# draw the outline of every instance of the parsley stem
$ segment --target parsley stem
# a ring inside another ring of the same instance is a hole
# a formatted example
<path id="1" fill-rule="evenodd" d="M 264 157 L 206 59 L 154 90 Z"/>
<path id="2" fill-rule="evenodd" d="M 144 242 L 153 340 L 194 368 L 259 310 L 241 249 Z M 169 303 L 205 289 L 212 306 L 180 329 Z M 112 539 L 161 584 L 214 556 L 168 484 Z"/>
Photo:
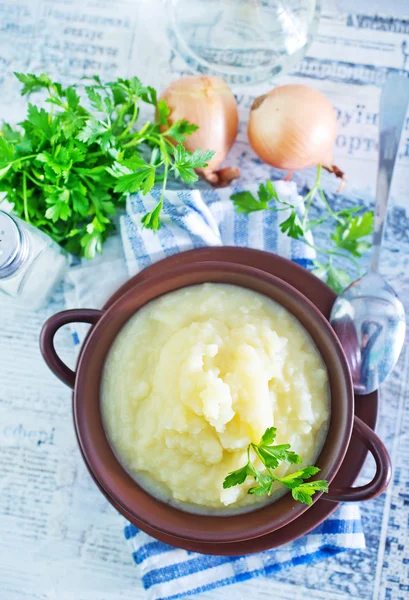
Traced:
<path id="1" fill-rule="evenodd" d="M 144 134 L 151 125 L 150 121 L 147 121 L 145 124 L 137 133 L 139 137 L 144 135 Z"/>
<path id="2" fill-rule="evenodd" d="M 318 186 L 320 183 L 322 171 L 322 166 L 323 165 L 319 164 L 317 166 L 317 172 L 316 177 L 315 186 Z"/>
<path id="3" fill-rule="evenodd" d="M 289 209 L 293 209 L 292 210 L 296 208 L 296 205 L 289 203 L 283 200 L 278 199 L 277 202 L 280 204 L 284 205 L 285 209 L 285 210 Z M 280 210 L 282 209 L 278 209 L 276 210 Z"/>
<path id="4" fill-rule="evenodd" d="M 305 206 L 304 213 L 302 221 L 302 227 L 304 228 L 306 224 L 307 220 L 307 216 L 313 200 L 314 198 L 315 188 L 314 188 L 304 197 L 304 203 L 308 198 L 308 202 Z"/>
<path id="5" fill-rule="evenodd" d="M 335 250 L 329 250 L 316 246 L 308 241 L 305 237 L 301 238 L 303 242 L 318 253 L 328 255 L 329 257 L 334 256 L 338 256 L 350 260 L 354 265 L 360 274 L 360 267 L 358 261 L 354 258 L 348 254 L 343 253 Z"/>
<path id="6" fill-rule="evenodd" d="M 302 221 L 302 227 L 304 228 L 306 224 L 307 220 L 308 213 L 315 196 L 315 192 L 320 188 L 320 183 L 322 171 L 322 166 L 317 164 L 317 170 L 315 182 L 310 190 L 303 199 L 304 203 L 308 200 L 305 206 L 304 213 Z"/>
<path id="7" fill-rule="evenodd" d="M 329 251 L 328 254 L 330 257 L 333 256 L 338 256 L 347 259 L 353 263 L 357 271 L 359 276 L 360 276 L 361 272 L 360 266 L 358 261 L 350 255 L 349 254 L 345 254 L 341 252 L 333 251 Z"/>
<path id="8" fill-rule="evenodd" d="M 121 147 L 126 148 L 128 148 L 132 146 L 138 145 L 144 142 L 145 141 L 150 141 L 156 145 L 158 144 L 158 140 L 161 139 L 161 136 L 156 137 L 150 136 L 152 135 L 141 137 L 143 138 L 139 138 L 139 134 L 138 137 L 128 142 Z"/>
<path id="9" fill-rule="evenodd" d="M 321 185 L 318 185 L 318 190 L 321 197 L 330 215 L 336 220 L 340 222 L 342 221 L 338 216 L 336 212 L 333 211 L 329 204 Z"/>
<path id="10" fill-rule="evenodd" d="M 136 100 L 134 103 L 133 113 L 130 121 L 128 125 L 124 130 L 116 139 L 120 139 L 128 134 L 132 128 L 135 122 L 137 117 L 137 114 L 138 108 Z M 146 126 L 148 124 L 145 124 L 145 128 Z"/>
<path id="11" fill-rule="evenodd" d="M 169 163 L 169 156 L 163 141 L 163 138 L 159 138 L 159 144 L 161 149 L 163 161 L 164 161 L 164 171 L 162 187 L 162 191 L 160 199 L 160 205 L 162 209 L 162 207 L 166 189 L 168 175 Z"/>
<path id="12" fill-rule="evenodd" d="M 104 156 L 105 154 L 104 152 L 100 151 L 94 151 L 96 152 L 92 152 L 88 153 L 87 157 L 90 158 L 94 158 L 100 156 Z"/>
<path id="13" fill-rule="evenodd" d="M 90 178 L 85 175 L 78 173 L 78 175 L 90 189 L 91 191 L 95 192 L 95 188 L 96 189 L 93 183 L 89 180 Z"/>
<path id="14" fill-rule="evenodd" d="M 61 98 L 55 85 L 52 85 L 47 88 L 50 98 L 51 99 L 55 101 L 61 108 L 63 108 L 68 111 L 70 109 L 69 108 L 68 104 L 63 102 Z M 55 103 L 51 103 L 51 116 L 53 116 Z M 51 92 L 54 91 L 55 95 Z"/>
<path id="15" fill-rule="evenodd" d="M 264 465 L 264 461 L 262 457 L 259 452 L 258 448 L 256 444 L 252 443 L 251 446 L 254 451 L 259 459 Z"/>
<path id="16" fill-rule="evenodd" d="M 351 256 L 351 255 L 340 252 L 333 250 L 332 250 L 325 252 L 327 253 L 329 257 L 334 256 L 339 256 L 339 257 L 347 259 L 353 263 L 358 273 L 360 274 L 360 266 L 357 260 Z M 323 251 L 321 250 L 317 250 L 321 252 Z"/>
<path id="17" fill-rule="evenodd" d="M 7 164 L 12 165 L 18 162 L 22 162 L 30 159 L 33 158 L 37 157 L 38 154 L 32 154 L 24 157 L 20 157 L 14 160 Z"/>
<path id="18" fill-rule="evenodd" d="M 125 144 L 122 145 L 123 148 L 129 148 L 133 146 L 139 145 L 145 141 L 145 138 L 135 138 Z"/>
<path id="19" fill-rule="evenodd" d="M 29 212 L 28 214 L 27 194 L 27 175 L 25 171 L 23 173 L 23 200 L 24 214 L 25 220 L 29 223 L 30 223 Z"/>
<path id="20" fill-rule="evenodd" d="M 269 474 L 273 481 L 279 481 L 279 477 L 278 479 L 274 474 L 273 469 L 270 467 L 266 467 L 267 470 Z"/>
<path id="21" fill-rule="evenodd" d="M 250 454 L 251 444 L 249 444 L 247 448 L 247 454 L 248 460 L 248 464 L 251 463 L 251 459 Z"/>
<path id="22" fill-rule="evenodd" d="M 25 170 L 24 174 L 36 185 L 42 187 L 44 187 L 45 184 L 41 182 L 37 179 L 33 177 L 27 172 Z"/>
<path id="23" fill-rule="evenodd" d="M 171 142 L 171 140 L 166 137 L 164 137 L 165 145 L 166 143 L 168 147 L 173 151 L 175 149 L 175 145 Z"/>
<path id="24" fill-rule="evenodd" d="M 331 208 L 321 185 L 322 164 L 317 166 L 317 172 L 315 182 L 310 190 L 303 199 L 304 203 L 306 203 L 303 217 L 302 222 L 303 229 L 305 227 L 309 210 L 315 197 L 315 193 L 318 191 L 325 206 L 328 212 L 333 218 L 339 222 L 341 221 L 336 212 Z"/>
<path id="25" fill-rule="evenodd" d="M 321 185 L 322 166 L 318 164 L 315 183 L 303 199 L 306 203 L 302 222 L 302 227 L 304 231 L 302 239 L 306 244 L 320 254 L 328 255 L 330 264 L 331 264 L 331 256 L 338 256 L 347 259 L 354 264 L 354 265 L 359 275 L 360 273 L 360 266 L 358 262 L 355 258 L 348 254 L 334 250 L 329 250 L 318 247 L 308 241 L 305 236 L 305 227 L 307 223 L 307 219 L 308 213 L 314 199 L 316 191 L 318 191 L 325 206 L 330 216 L 332 216 L 336 221 L 341 221 L 336 212 L 334 212 L 329 204 Z"/>

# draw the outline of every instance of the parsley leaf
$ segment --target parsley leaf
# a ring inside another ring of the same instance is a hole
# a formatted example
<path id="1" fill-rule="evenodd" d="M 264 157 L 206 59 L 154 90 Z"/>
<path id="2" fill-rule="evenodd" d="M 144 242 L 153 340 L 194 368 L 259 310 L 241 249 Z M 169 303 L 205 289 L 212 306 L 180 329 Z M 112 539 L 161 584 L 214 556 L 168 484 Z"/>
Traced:
<path id="1" fill-rule="evenodd" d="M 163 204 L 163 199 L 161 199 L 152 211 L 146 214 L 142 218 L 142 222 L 145 228 L 150 229 L 154 231 L 158 230 L 160 227 L 160 214 Z"/>
<path id="2" fill-rule="evenodd" d="M 22 85 L 22 95 L 44 91 L 48 94 L 45 107 L 29 102 L 26 119 L 15 128 L 5 123 L 0 130 L 0 186 L 17 215 L 43 230 L 71 252 L 90 258 L 102 250 L 103 243 L 114 230 L 114 215 L 124 204 L 128 193 L 148 194 L 156 184 L 161 184 L 161 195 L 153 210 L 142 217 L 142 226 L 156 231 L 161 225 L 160 217 L 169 176 L 178 177 L 189 183 L 197 180 L 195 169 L 205 167 L 213 155 L 211 151 L 187 152 L 182 145 L 186 138 L 197 130 L 197 126 L 182 119 L 169 126 L 170 109 L 163 99 L 158 101 L 155 89 L 149 86 L 145 87 L 137 77 L 104 83 L 96 76 L 89 78 L 82 90 L 80 86 L 64 87 L 45 74 L 15 73 Z M 156 110 L 152 120 L 138 125 L 140 103 L 146 103 Z"/>
<path id="3" fill-rule="evenodd" d="M 287 233 L 288 236 L 295 239 L 299 239 L 303 237 L 304 233 L 301 222 L 295 210 L 293 210 L 288 218 L 284 221 L 279 224 L 280 229 L 283 233 Z"/>
<path id="4" fill-rule="evenodd" d="M 14 73 L 17 78 L 23 85 L 21 93 L 24 97 L 24 95 L 39 91 L 45 88 L 48 89 L 53 85 L 50 79 L 46 74 L 42 74 L 38 76 L 31 74 Z"/>
<path id="5" fill-rule="evenodd" d="M 277 200 L 278 202 L 279 198 L 278 195 L 271 180 L 267 180 L 266 184 L 262 184 L 262 182 L 259 186 L 258 193 L 259 198 L 261 202 L 268 202 L 273 199 Z"/>
<path id="6" fill-rule="evenodd" d="M 3 179 L 8 172 L 11 167 L 11 165 L 6 165 L 5 167 L 1 168 L 0 169 L 0 180 Z M 3 187 L 2 190 L 0 191 L 3 191 Z"/>
<path id="7" fill-rule="evenodd" d="M 83 253 L 85 258 L 90 259 L 94 257 L 98 253 L 102 252 L 103 237 L 100 231 L 95 230 L 90 233 L 83 235 L 80 241 L 81 248 L 83 249 Z"/>
<path id="8" fill-rule="evenodd" d="M 267 445 L 267 446 L 272 444 L 275 440 L 276 436 L 276 431 L 277 431 L 275 427 L 269 427 L 271 428 L 267 428 L 262 437 L 261 440 L 260 444 Z"/>
<path id="9" fill-rule="evenodd" d="M 244 483 L 248 475 L 248 465 L 231 473 L 226 477 L 223 483 L 223 488 L 229 488 L 234 486 L 240 484 Z"/>
<path id="10" fill-rule="evenodd" d="M 368 212 L 361 215 L 353 216 L 345 211 L 342 211 L 342 215 L 340 217 L 340 221 L 336 227 L 335 233 L 331 235 L 331 239 L 335 242 L 338 247 L 346 250 L 354 256 L 359 257 L 371 246 L 366 242 L 359 241 L 363 238 L 369 235 L 373 229 L 373 213 Z"/>
<path id="11" fill-rule="evenodd" d="M 308 505 L 312 505 L 312 497 L 315 492 L 321 492 L 328 493 L 328 482 L 324 480 L 319 480 L 317 481 L 303 483 L 296 487 L 292 489 L 292 495 L 295 500 L 302 502 Z"/>
<path id="12" fill-rule="evenodd" d="M 85 86 L 85 90 L 92 106 L 98 111 L 104 113 L 106 110 L 106 105 L 102 96 L 97 90 L 94 86 Z M 110 97 L 106 97 L 106 99 L 108 98 Z"/>
<path id="13" fill-rule="evenodd" d="M 315 492 L 328 492 L 328 482 L 324 480 L 310 481 L 304 481 L 315 475 L 321 470 L 317 467 L 313 466 L 304 467 L 280 478 L 273 473 L 282 461 L 291 464 L 300 464 L 302 460 L 299 455 L 290 450 L 290 444 L 272 445 L 276 437 L 276 428 L 270 426 L 264 433 L 259 444 L 250 443 L 247 451 L 248 461 L 245 466 L 228 474 L 223 483 L 223 489 L 243 484 L 248 477 L 253 477 L 258 484 L 248 489 L 248 494 L 260 496 L 271 495 L 274 483 L 278 482 L 291 489 L 293 498 L 306 504 L 312 504 L 312 497 Z M 251 459 L 250 450 L 253 450 L 265 468 L 265 471 L 259 471 Z"/>
<path id="14" fill-rule="evenodd" d="M 269 495 L 271 494 L 273 482 L 270 478 L 266 476 L 257 486 L 249 488 L 248 493 L 249 494 L 258 496 Z"/>
<path id="15" fill-rule="evenodd" d="M 270 208 L 268 203 L 273 199 L 278 200 L 278 196 L 272 183 L 269 179 L 265 184 L 260 184 L 258 191 L 258 197 L 256 198 L 248 191 L 240 191 L 233 194 L 230 197 L 234 204 L 238 212 L 241 212 L 245 214 L 249 214 L 256 211 L 265 210 Z"/>
<path id="16" fill-rule="evenodd" d="M 326 277 L 328 272 L 329 266 L 328 264 L 324 264 L 317 260 L 313 261 L 314 268 L 311 272 L 318 277 L 320 279 L 324 281 Z"/>
<path id="17" fill-rule="evenodd" d="M 307 479 L 320 471 L 320 469 L 316 467 L 305 467 L 301 469 L 286 476 L 279 478 L 279 481 L 291 489 L 295 488 L 302 484 L 304 479 Z"/>
<path id="18" fill-rule="evenodd" d="M 153 87 L 149 86 L 147 86 L 143 91 L 142 89 L 140 95 L 143 101 L 156 107 L 157 105 L 157 96 L 156 91 Z"/>
<path id="19" fill-rule="evenodd" d="M 254 197 L 249 191 L 241 191 L 233 194 L 231 197 L 238 212 L 246 214 L 257 211 L 261 210 L 265 210 L 268 208 L 267 204 L 262 202 Z"/>
<path id="20" fill-rule="evenodd" d="M 206 167 L 209 161 L 215 153 L 212 151 L 203 151 L 197 150 L 192 153 L 184 149 L 184 148 L 180 142 L 174 150 L 174 163 L 172 167 L 175 173 L 181 177 L 184 182 L 189 183 L 197 181 L 198 177 L 194 169 Z"/>
<path id="21" fill-rule="evenodd" d="M 46 210 L 45 217 L 55 223 L 60 219 L 63 221 L 67 221 L 67 220 L 72 213 L 70 206 L 63 200 L 59 199 L 59 200 L 53 202 L 51 206 Z"/>
<path id="22" fill-rule="evenodd" d="M 186 120 L 179 120 L 170 126 L 165 133 L 166 136 L 171 138 L 178 142 L 183 142 L 189 136 L 199 129 L 197 125 L 190 123 Z"/>
<path id="23" fill-rule="evenodd" d="M 15 152 L 15 148 L 12 144 L 7 142 L 5 138 L 0 135 L 0 164 L 7 163 L 11 162 L 13 160 Z"/>
<path id="24" fill-rule="evenodd" d="M 295 453 L 289 450 L 290 446 L 288 443 L 283 445 L 271 446 L 259 445 L 258 448 L 258 452 L 257 452 L 265 465 L 272 468 L 277 468 L 280 462 L 284 461 L 290 464 L 297 464 L 301 462 L 301 458 Z"/>
<path id="25" fill-rule="evenodd" d="M 23 127 L 30 132 L 31 135 L 34 135 L 42 139 L 50 137 L 52 132 L 49 120 L 49 114 L 43 108 L 39 109 L 33 104 L 29 103 L 28 108 L 28 115 L 27 120 L 23 123 Z"/>
<path id="26" fill-rule="evenodd" d="M 136 171 L 132 173 L 121 176 L 115 186 L 114 191 L 121 193 L 133 193 L 139 190 L 144 186 L 146 181 L 150 177 L 155 173 L 154 167 L 147 166 Z"/>
<path id="27" fill-rule="evenodd" d="M 328 264 L 326 283 L 337 293 L 341 293 L 351 282 L 351 278 L 348 272 L 344 269 L 338 268 L 333 268 L 332 264 Z"/>
<path id="28" fill-rule="evenodd" d="M 72 110 L 75 111 L 77 108 L 80 102 L 80 98 L 76 91 L 74 87 L 68 87 L 65 91 L 65 96 L 67 100 L 68 107 Z"/>
<path id="29" fill-rule="evenodd" d="M 162 99 L 157 103 L 158 119 L 158 124 L 167 126 L 168 124 L 168 118 L 171 112 L 171 110 L 164 99 Z"/>
<path id="30" fill-rule="evenodd" d="M 238 212 L 249 214 L 256 211 L 267 210 L 274 212 L 289 210 L 288 216 L 279 223 L 280 230 L 289 237 L 303 242 L 320 254 L 327 257 L 327 262 L 315 261 L 313 273 L 328 284 L 335 292 L 339 293 L 351 283 L 351 277 L 347 270 L 336 265 L 336 260 L 345 259 L 349 261 L 360 276 L 359 264 L 356 259 L 361 257 L 372 245 L 365 239 L 373 230 L 373 212 L 363 212 L 363 206 L 356 206 L 335 212 L 329 204 L 320 184 L 321 166 L 318 164 L 316 182 L 304 198 L 304 214 L 299 214 L 296 205 L 281 200 L 277 194 L 271 180 L 259 186 L 257 198 L 248 191 L 242 191 L 236 192 L 230 196 Z M 313 244 L 310 232 L 332 219 L 334 223 L 334 232 L 329 236 L 334 245 L 329 248 L 318 247 Z M 308 213 L 317 191 L 325 210 L 324 215 L 316 219 L 308 219 Z"/>
<path id="31" fill-rule="evenodd" d="M 98 137 L 105 133 L 107 128 L 106 128 L 105 124 L 94 118 L 91 118 L 86 121 L 85 125 L 79 132 L 76 137 L 79 140 L 90 145 L 97 141 Z"/>

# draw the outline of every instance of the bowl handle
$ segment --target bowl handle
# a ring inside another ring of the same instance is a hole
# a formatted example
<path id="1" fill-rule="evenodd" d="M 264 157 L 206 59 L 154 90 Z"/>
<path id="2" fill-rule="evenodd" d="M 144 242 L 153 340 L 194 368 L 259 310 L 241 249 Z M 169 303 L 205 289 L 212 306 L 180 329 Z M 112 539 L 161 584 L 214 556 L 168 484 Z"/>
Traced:
<path id="1" fill-rule="evenodd" d="M 329 493 L 322 495 L 320 499 L 335 502 L 347 501 L 345 502 L 368 500 L 374 498 L 383 492 L 389 484 L 391 477 L 391 461 L 387 450 L 383 443 L 380 439 L 369 426 L 355 415 L 352 435 L 356 435 L 365 445 L 371 453 L 375 460 L 376 464 L 376 472 L 371 482 L 362 486 L 356 487 L 334 488 L 330 486 Z"/>
<path id="2" fill-rule="evenodd" d="M 43 325 L 40 336 L 40 349 L 46 363 L 56 376 L 64 383 L 73 390 L 75 386 L 76 373 L 69 368 L 58 356 L 54 345 L 54 338 L 57 331 L 64 325 L 77 322 L 93 324 L 97 323 L 104 313 L 102 310 L 86 309 L 73 309 L 60 312 L 50 317 Z"/>

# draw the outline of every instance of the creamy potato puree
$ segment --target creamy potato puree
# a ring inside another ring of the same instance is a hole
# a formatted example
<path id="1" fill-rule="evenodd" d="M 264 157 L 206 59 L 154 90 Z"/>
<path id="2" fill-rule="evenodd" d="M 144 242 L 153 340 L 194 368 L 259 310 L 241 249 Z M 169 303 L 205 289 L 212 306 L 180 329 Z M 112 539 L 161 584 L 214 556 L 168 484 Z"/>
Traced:
<path id="1" fill-rule="evenodd" d="M 328 377 L 320 355 L 309 335 L 300 323 L 283 307 L 265 296 L 241 287 L 209 283 L 178 290 L 153 301 L 141 309 L 126 323 L 113 344 L 105 364 L 102 385 L 102 412 L 107 435 L 119 459 L 131 475 L 154 493 L 176 503 L 188 503 L 192 506 L 218 509 L 228 506 L 245 508 L 260 502 L 260 498 L 246 493 L 254 482 L 248 478 L 243 485 L 223 490 L 223 481 L 227 474 L 246 464 L 246 448 L 251 441 L 258 443 L 267 426 L 277 427 L 276 444 L 291 443 L 291 449 L 301 455 L 304 465 L 313 464 L 322 446 L 329 414 Z M 282 464 L 276 472 L 281 476 L 300 467 Z"/>

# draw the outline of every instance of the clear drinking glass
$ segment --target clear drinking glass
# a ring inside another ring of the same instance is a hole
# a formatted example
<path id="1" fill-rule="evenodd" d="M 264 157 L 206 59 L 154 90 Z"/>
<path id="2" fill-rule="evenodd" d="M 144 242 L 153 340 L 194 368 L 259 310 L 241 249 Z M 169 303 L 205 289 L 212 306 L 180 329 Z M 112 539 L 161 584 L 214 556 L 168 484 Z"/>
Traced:
<path id="1" fill-rule="evenodd" d="M 300 61 L 307 49 L 317 28 L 320 10 L 319 0 L 167 0 L 168 34 L 172 45 L 176 52 L 183 57 L 190 69 L 199 73 L 218 75 L 231 84 L 255 84 L 269 79 L 280 72 L 289 70 Z"/>

